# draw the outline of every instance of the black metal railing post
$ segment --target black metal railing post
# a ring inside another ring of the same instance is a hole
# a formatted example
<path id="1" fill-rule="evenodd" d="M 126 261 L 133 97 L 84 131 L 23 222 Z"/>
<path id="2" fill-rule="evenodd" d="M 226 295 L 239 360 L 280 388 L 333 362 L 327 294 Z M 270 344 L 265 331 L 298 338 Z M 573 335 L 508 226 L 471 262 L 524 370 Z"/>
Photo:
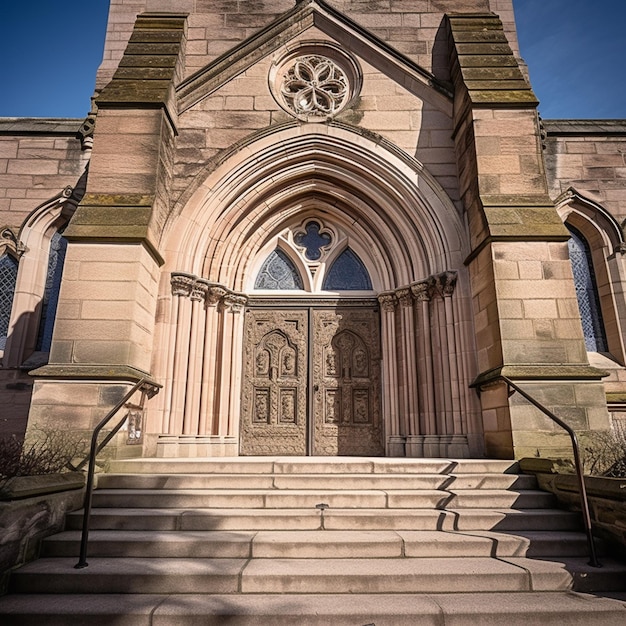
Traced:
<path id="1" fill-rule="evenodd" d="M 83 519 L 81 536 L 79 560 L 74 567 L 79 570 L 88 566 L 87 557 L 89 526 L 93 495 L 93 487 L 95 476 L 96 458 L 98 453 L 112 438 L 119 430 L 126 420 L 126 415 L 122 419 L 100 445 L 98 445 L 98 437 L 101 431 L 138 390 L 142 389 L 142 394 L 152 397 L 157 393 L 159 386 L 142 378 L 130 390 L 109 412 L 96 427 L 92 433 L 90 449 L 88 458 L 89 462 L 88 467 L 83 510 Z M 86 459 L 78 467 L 84 466 Z"/>

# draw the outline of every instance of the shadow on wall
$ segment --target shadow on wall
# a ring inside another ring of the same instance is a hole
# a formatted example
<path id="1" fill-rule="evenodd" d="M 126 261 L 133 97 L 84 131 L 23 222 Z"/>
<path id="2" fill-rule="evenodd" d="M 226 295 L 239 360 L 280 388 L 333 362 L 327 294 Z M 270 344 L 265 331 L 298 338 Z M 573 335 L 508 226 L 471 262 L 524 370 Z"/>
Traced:
<path id="1" fill-rule="evenodd" d="M 34 325 L 35 331 L 32 330 L 34 321 L 39 319 L 41 305 L 37 306 L 36 310 L 22 314 L 18 319 L 7 339 L 6 346 L 0 369 L 0 422 L 0 438 L 15 436 L 22 441 L 25 435 L 32 396 L 34 380 L 28 372 L 47 363 L 49 355 L 47 352 L 36 352 L 32 337 L 37 338 L 37 324 Z M 25 361 L 23 355 L 29 355 Z"/>

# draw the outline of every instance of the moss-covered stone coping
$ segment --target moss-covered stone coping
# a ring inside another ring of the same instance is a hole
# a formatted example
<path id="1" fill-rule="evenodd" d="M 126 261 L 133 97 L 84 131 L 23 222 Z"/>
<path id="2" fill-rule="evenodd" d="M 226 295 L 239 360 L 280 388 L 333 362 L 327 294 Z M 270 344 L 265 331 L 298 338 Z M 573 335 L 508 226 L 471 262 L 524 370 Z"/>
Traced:
<path id="1" fill-rule="evenodd" d="M 112 79 L 96 98 L 96 103 L 99 108 L 115 107 L 132 105 L 136 107 L 161 107 L 167 104 L 172 89 L 178 60 L 185 34 L 187 13 L 145 13 L 138 16 L 124 54 Z"/>
<path id="2" fill-rule="evenodd" d="M 478 375 L 475 380 L 471 383 L 471 387 L 479 387 L 498 382 L 504 376 L 514 381 L 566 381 L 579 380 L 583 381 L 600 380 L 609 374 L 604 371 L 588 365 L 563 364 L 555 365 L 548 365 L 538 364 L 536 365 L 506 365 L 486 371 Z"/>
<path id="3" fill-rule="evenodd" d="M 492 13 L 455 14 L 451 13 L 446 16 L 452 48 L 453 73 L 457 87 L 462 85 L 466 91 L 470 102 L 475 107 L 490 107 L 496 105 L 500 107 L 537 107 L 538 101 L 526 78 L 522 72 L 505 35 L 502 23 L 498 16 Z"/>
<path id="4" fill-rule="evenodd" d="M 31 497 L 79 489 L 83 488 L 85 484 L 85 475 L 81 472 L 69 472 L 67 473 L 58 473 L 45 475 L 27 476 L 20 476 L 9 478 L 0 487 L 0 501 L 16 500 Z"/>
<path id="5" fill-rule="evenodd" d="M 144 378 L 149 383 L 159 388 L 163 387 L 158 383 L 147 373 L 130 366 L 120 365 L 84 365 L 72 364 L 66 365 L 54 364 L 50 364 L 34 370 L 28 373 L 33 377 L 40 378 L 68 379 L 73 380 L 79 379 L 93 381 L 105 381 L 109 380 L 124 381 L 131 383 L 135 383 Z"/>
<path id="6" fill-rule="evenodd" d="M 159 265 L 163 265 L 164 260 L 151 239 L 149 227 L 154 199 L 153 195 L 127 194 L 98 194 L 88 193 L 82 200 L 64 233 L 64 237 L 69 241 L 137 243 L 143 243 Z"/>

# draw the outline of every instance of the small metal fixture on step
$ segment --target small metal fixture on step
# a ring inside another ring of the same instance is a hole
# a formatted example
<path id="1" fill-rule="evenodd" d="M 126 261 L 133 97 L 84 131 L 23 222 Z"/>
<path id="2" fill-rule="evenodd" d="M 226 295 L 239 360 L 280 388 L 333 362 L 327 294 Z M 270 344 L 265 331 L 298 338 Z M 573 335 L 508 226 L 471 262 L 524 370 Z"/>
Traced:
<path id="1" fill-rule="evenodd" d="M 319 503 L 315 505 L 316 509 L 320 510 L 320 528 L 321 530 L 325 530 L 324 521 L 324 511 L 329 508 L 329 505 L 325 503 Z"/>

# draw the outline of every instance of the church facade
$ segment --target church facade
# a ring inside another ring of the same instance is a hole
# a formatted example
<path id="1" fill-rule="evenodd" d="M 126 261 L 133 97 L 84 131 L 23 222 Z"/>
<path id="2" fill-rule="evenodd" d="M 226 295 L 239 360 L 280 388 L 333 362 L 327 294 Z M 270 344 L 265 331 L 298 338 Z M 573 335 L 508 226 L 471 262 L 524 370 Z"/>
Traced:
<path id="1" fill-rule="evenodd" d="M 626 215 L 626 121 L 543 121 L 517 46 L 512 0 L 269 1 L 195 0 L 120 0 L 111 4 L 106 42 L 91 113 L 85 120 L 0 120 L 0 290 L 0 378 L 5 432 L 23 433 L 25 427 L 90 431 L 136 381 L 145 379 L 160 391 L 126 407 L 130 421 L 117 439 L 115 454 L 172 457 L 255 455 L 330 455 L 507 458 L 567 454 L 568 437 L 518 395 L 510 395 L 505 379 L 513 381 L 580 432 L 608 429 L 626 414 L 626 246 L 622 225 Z"/>

